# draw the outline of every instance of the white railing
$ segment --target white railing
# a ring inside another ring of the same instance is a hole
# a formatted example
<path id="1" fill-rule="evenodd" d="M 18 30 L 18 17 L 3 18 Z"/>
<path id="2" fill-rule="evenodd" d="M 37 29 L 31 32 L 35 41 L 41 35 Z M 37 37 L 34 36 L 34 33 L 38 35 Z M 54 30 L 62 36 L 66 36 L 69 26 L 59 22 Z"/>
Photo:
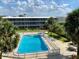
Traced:
<path id="1" fill-rule="evenodd" d="M 44 56 L 53 55 L 60 54 L 60 48 L 57 47 L 56 44 L 52 44 L 48 39 L 50 38 L 46 37 L 48 36 L 42 35 L 49 43 L 51 45 L 52 49 L 53 50 L 48 49 L 48 51 L 35 53 L 25 54 L 19 54 L 15 52 L 12 53 L 14 54 L 3 54 L 3 56 L 11 57 L 18 58 L 38 58 L 42 57 L 43 59 Z"/>
<path id="2" fill-rule="evenodd" d="M 44 35 L 42 36 L 48 41 L 52 48 L 52 53 L 60 54 L 60 48 L 58 47 L 57 46 L 55 43 L 51 43 L 53 42 L 48 40 L 51 38 L 47 38 L 49 37 Z"/>
<path id="3" fill-rule="evenodd" d="M 19 54 L 15 53 L 17 54 L 13 53 L 14 56 L 18 58 L 18 57 L 21 58 L 38 58 L 43 57 L 48 55 L 48 51 L 44 52 L 40 52 L 36 53 L 24 54 Z"/>
<path id="4" fill-rule="evenodd" d="M 17 21 L 18 20 L 14 21 L 10 21 L 13 22 L 46 22 L 43 20 L 39 20 L 33 21 L 35 20 L 32 21 L 27 20 L 29 21 L 26 20 L 23 20 L 19 21 L 21 20 Z"/>

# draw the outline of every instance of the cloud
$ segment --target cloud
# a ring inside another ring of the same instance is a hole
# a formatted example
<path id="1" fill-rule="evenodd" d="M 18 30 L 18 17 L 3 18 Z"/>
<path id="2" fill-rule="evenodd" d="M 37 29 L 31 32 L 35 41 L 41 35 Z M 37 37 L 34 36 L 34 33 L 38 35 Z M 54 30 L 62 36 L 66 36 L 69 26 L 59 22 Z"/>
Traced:
<path id="1" fill-rule="evenodd" d="M 38 4 L 43 5 L 46 3 L 42 0 L 37 0 Z"/>
<path id="2" fill-rule="evenodd" d="M 69 4 L 63 4 L 63 6 L 69 6 Z"/>
<path id="3" fill-rule="evenodd" d="M 15 2 L 15 0 L 0 0 L 2 3 L 7 4 L 13 2 Z"/>
<path id="4" fill-rule="evenodd" d="M 16 15 L 25 13 L 31 16 L 32 14 L 32 16 L 36 16 L 39 15 L 40 17 L 40 15 L 44 16 L 49 15 L 56 16 L 57 15 L 58 17 L 59 14 L 64 15 L 68 14 L 67 13 L 72 11 L 72 9 L 68 6 L 71 6 L 67 3 L 64 3 L 60 5 L 58 4 L 56 4 L 58 3 L 54 1 L 56 0 L 22 0 L 24 1 L 20 0 L 15 1 L 17 0 L 0 0 L 2 3 L 7 4 L 9 4 L 6 6 L 10 6 L 9 8 L 5 7 L 7 8 L 3 7 L 5 8 L 1 7 L 0 8 L 0 13 L 9 14 L 10 13 L 12 15 Z M 11 1 L 13 4 L 11 5 Z M 4 9 L 6 10 L 3 10 Z M 67 11 L 66 12 L 66 10 L 67 10 Z M 8 11 L 8 12 L 7 13 L 7 11 Z"/>
<path id="5" fill-rule="evenodd" d="M 1 9 L 4 7 L 0 6 L 0 10 Z"/>
<path id="6" fill-rule="evenodd" d="M 21 1 L 17 1 L 17 5 L 20 6 L 22 4 Z"/>
<path id="7" fill-rule="evenodd" d="M 51 3 L 52 4 L 55 6 L 59 6 L 58 5 L 54 0 L 52 0 Z"/>
<path id="8" fill-rule="evenodd" d="M 0 15 L 9 15 L 7 14 L 11 12 L 9 12 L 10 10 L 5 8 L 1 6 L 0 7 Z"/>
<path id="9" fill-rule="evenodd" d="M 27 2 L 25 1 L 17 1 L 16 3 L 18 6 L 27 5 Z"/>
<path id="10" fill-rule="evenodd" d="M 69 4 L 64 4 L 66 3 L 60 5 L 57 7 L 61 8 L 65 8 L 69 6 Z"/>

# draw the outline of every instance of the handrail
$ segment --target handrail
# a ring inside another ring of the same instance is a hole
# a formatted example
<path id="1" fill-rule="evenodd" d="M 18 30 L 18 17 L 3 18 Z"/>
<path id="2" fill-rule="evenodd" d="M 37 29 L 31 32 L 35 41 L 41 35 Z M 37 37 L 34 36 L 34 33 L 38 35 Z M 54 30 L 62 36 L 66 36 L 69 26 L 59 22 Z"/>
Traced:
<path id="1" fill-rule="evenodd" d="M 49 40 L 47 40 L 51 46 L 53 47 L 54 49 L 53 49 L 54 52 L 54 50 L 57 51 L 58 53 L 60 53 L 60 48 L 57 47 L 55 44 L 55 43 L 52 45 L 49 41 Z M 43 35 L 44 38 L 49 39 L 47 36 Z M 55 47 L 53 45 L 55 45 Z M 56 48 L 55 48 L 56 47 Z"/>
<path id="2" fill-rule="evenodd" d="M 41 53 L 37 52 L 39 53 L 26 54 L 22 54 L 22 55 L 15 52 L 15 54 L 13 51 L 13 55 L 9 55 L 11 56 L 18 57 L 26 58 L 24 57 L 35 58 L 42 56 L 40 57 L 45 56 L 46 56 L 51 52 L 49 50 L 45 52 L 39 52 Z M 60 49 L 59 49 L 54 42 L 53 46 L 52 43 L 48 40 L 46 39 L 50 39 L 46 36 L 44 35 L 42 35 L 47 41 L 53 48 L 53 51 L 52 49 L 53 53 L 58 53 L 56 54 L 60 53 Z M 7 56 L 9 56 L 8 54 Z M 55 47 L 54 48 L 54 46 L 55 46 Z M 43 55 L 40 55 L 41 54 Z"/>
<path id="3" fill-rule="evenodd" d="M 38 53 L 28 54 L 21 54 L 23 55 L 19 54 L 15 55 L 14 53 L 14 56 L 19 57 L 23 57 L 23 58 L 27 57 L 31 58 L 36 57 L 34 58 L 41 56 L 42 57 L 43 56 L 47 56 L 47 53 L 49 52 L 40 52 L 42 53 Z M 41 54 L 43 55 L 40 55 Z"/>

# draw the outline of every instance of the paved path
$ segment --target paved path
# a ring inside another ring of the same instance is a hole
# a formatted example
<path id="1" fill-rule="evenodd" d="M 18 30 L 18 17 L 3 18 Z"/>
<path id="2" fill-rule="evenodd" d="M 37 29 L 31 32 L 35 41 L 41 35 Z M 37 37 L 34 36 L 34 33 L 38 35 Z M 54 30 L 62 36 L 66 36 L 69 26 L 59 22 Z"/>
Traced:
<path id="1" fill-rule="evenodd" d="M 42 57 L 38 58 L 29 58 L 32 59 L 68 59 L 63 57 L 70 55 L 71 55 L 75 53 L 76 55 L 76 52 L 71 52 L 67 51 L 68 43 L 64 43 L 58 40 L 54 40 L 56 41 L 52 41 L 52 45 L 55 44 L 56 44 L 56 47 L 57 45 L 60 49 L 60 55 L 56 55 L 50 56 L 52 55 L 48 56 L 50 55 L 46 56 L 46 58 L 40 58 Z M 11 58 L 3 57 L 3 59 L 17 59 L 15 58 Z M 30 59 L 28 58 L 27 58 L 25 59 Z M 19 57 L 19 59 L 20 59 L 20 58 Z"/>

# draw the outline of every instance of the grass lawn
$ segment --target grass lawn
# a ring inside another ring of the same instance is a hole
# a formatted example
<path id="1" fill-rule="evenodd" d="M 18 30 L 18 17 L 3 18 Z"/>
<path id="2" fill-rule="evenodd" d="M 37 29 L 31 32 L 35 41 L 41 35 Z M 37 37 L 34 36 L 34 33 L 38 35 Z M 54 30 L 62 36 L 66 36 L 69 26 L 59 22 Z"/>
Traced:
<path id="1" fill-rule="evenodd" d="M 58 34 L 51 32 L 46 34 L 50 37 L 52 37 L 63 42 L 68 42 L 68 40 L 64 37 L 58 35 Z"/>
<path id="2" fill-rule="evenodd" d="M 58 34 L 51 32 L 50 32 L 46 34 L 50 37 L 52 37 L 63 42 L 67 42 L 68 40 L 67 39 L 63 37 L 58 35 Z M 34 29 L 19 29 L 15 31 L 19 33 L 28 32 L 43 32 L 48 30 L 46 30 Z"/>
<path id="3" fill-rule="evenodd" d="M 34 29 L 19 29 L 15 31 L 20 33 L 24 32 L 42 32 L 47 30 Z"/>

